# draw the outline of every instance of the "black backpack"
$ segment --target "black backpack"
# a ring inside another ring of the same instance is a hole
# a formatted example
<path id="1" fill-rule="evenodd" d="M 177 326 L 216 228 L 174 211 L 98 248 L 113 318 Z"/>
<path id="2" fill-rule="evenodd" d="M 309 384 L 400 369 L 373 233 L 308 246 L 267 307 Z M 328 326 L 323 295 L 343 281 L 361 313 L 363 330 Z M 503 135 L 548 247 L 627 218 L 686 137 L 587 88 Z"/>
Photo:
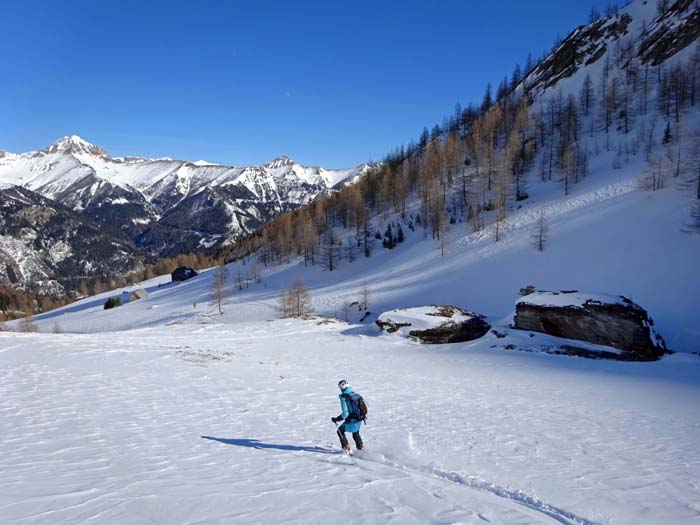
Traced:
<path id="1" fill-rule="evenodd" d="M 357 421 L 362 421 L 366 423 L 367 414 L 368 410 L 367 405 L 363 397 L 358 393 L 352 392 L 348 394 L 343 394 L 347 404 L 350 416 L 349 417 Z"/>

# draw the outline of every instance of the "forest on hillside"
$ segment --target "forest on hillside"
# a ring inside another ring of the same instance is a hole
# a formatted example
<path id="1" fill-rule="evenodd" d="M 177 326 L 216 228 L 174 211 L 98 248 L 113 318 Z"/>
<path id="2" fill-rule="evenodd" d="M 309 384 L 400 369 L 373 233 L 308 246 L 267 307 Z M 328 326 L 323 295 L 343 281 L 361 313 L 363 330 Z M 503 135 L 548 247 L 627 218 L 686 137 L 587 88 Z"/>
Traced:
<path id="1" fill-rule="evenodd" d="M 689 232 L 700 232 L 700 131 L 686 125 L 686 112 L 700 107 L 700 44 L 696 44 L 689 59 L 671 64 L 644 62 L 640 58 L 648 44 L 643 38 L 638 41 L 617 39 L 611 52 L 606 54 L 599 79 L 586 74 L 576 94 L 553 88 L 544 90 L 535 64 L 530 60 L 524 70 L 517 66 L 510 77 L 503 80 L 494 94 L 489 84 L 480 105 L 457 106 L 453 114 L 431 130 L 424 129 L 417 141 L 395 150 L 364 178 L 316 201 L 273 219 L 253 234 L 222 251 L 228 261 L 256 253 L 264 264 L 288 262 L 294 256 L 302 256 L 305 264 L 322 265 L 331 272 L 342 258 L 350 262 L 358 256 L 370 257 L 373 249 L 394 247 L 398 231 L 422 229 L 424 235 L 435 239 L 437 248 L 443 251 L 445 234 L 452 226 L 479 232 L 492 223 L 495 243 L 500 240 L 501 226 L 511 210 L 528 197 L 528 185 L 534 178 L 558 186 L 564 195 L 589 174 L 589 160 L 605 155 L 612 158 L 609 170 L 617 170 L 642 155 L 648 169 L 639 179 L 641 189 L 655 191 L 673 183 L 695 202 L 684 228 Z M 544 216 L 540 228 L 547 227 Z"/>

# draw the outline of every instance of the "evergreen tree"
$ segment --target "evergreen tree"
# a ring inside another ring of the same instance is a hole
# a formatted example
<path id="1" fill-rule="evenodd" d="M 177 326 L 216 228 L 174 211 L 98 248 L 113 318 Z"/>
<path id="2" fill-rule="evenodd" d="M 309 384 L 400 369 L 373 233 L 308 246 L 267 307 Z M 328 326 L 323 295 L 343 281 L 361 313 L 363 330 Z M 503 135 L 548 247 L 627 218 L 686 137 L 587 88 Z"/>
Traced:
<path id="1" fill-rule="evenodd" d="M 391 226 L 391 224 L 388 224 L 384 236 L 383 245 L 384 247 L 392 250 L 396 243 L 393 234 Z"/>
<path id="2" fill-rule="evenodd" d="M 670 122 L 667 122 L 667 125 L 665 129 L 662 141 L 663 144 L 669 144 L 672 140 L 673 138 L 671 130 Z"/>
<path id="3" fill-rule="evenodd" d="M 404 234 L 402 229 L 400 225 L 399 225 L 396 237 L 396 242 L 399 243 L 403 243 L 404 241 Z"/>

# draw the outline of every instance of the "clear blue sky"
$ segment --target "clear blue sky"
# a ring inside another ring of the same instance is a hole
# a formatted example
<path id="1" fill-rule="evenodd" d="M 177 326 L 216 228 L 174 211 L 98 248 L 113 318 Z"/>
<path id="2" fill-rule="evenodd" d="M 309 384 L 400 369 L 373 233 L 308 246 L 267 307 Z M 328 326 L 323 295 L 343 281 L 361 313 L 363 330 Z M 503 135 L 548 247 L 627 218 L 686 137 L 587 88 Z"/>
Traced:
<path id="1" fill-rule="evenodd" d="M 531 52 L 537 56 L 577 25 L 585 22 L 593 5 L 601 9 L 608 1 L 593 0 L 379 1 L 233 1 L 75 0 L 65 1 L 5 0 L 0 18 L 0 47 L 3 51 L 0 78 L 0 150 L 17 152 L 43 148 L 62 135 L 78 134 L 114 155 L 166 156 L 239 165 L 257 165 L 285 154 L 304 164 L 338 168 L 380 159 L 387 151 L 418 136 L 424 125 L 430 127 L 451 112 L 456 102 L 480 101 L 487 81 L 496 84 Z"/>

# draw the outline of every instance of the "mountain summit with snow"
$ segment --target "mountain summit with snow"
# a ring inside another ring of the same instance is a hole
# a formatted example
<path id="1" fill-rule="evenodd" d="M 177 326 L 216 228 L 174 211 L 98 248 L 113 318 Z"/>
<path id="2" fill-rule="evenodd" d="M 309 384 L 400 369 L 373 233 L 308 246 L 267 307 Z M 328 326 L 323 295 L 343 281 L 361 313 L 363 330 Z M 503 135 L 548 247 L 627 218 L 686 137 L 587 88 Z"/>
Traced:
<path id="1" fill-rule="evenodd" d="M 0 184 L 21 186 L 71 209 L 121 235 L 142 250 L 161 256 L 168 256 L 222 245 L 251 232 L 275 215 L 310 202 L 318 195 L 366 172 L 371 166 L 365 164 L 346 170 L 332 170 L 303 166 L 286 157 L 280 157 L 260 167 L 235 167 L 219 165 L 204 161 L 191 162 L 180 160 L 131 157 L 112 157 L 102 148 L 76 135 L 61 138 L 45 149 L 17 154 L 3 152 L 0 156 Z M 31 281 L 29 274 L 23 281 Z"/>
<path id="2" fill-rule="evenodd" d="M 46 149 L 47 153 L 61 153 L 75 155 L 80 155 L 87 154 L 95 156 L 99 156 L 108 157 L 107 153 L 101 148 L 83 139 L 77 135 L 73 135 L 69 136 L 65 136 L 55 142 Z"/>

